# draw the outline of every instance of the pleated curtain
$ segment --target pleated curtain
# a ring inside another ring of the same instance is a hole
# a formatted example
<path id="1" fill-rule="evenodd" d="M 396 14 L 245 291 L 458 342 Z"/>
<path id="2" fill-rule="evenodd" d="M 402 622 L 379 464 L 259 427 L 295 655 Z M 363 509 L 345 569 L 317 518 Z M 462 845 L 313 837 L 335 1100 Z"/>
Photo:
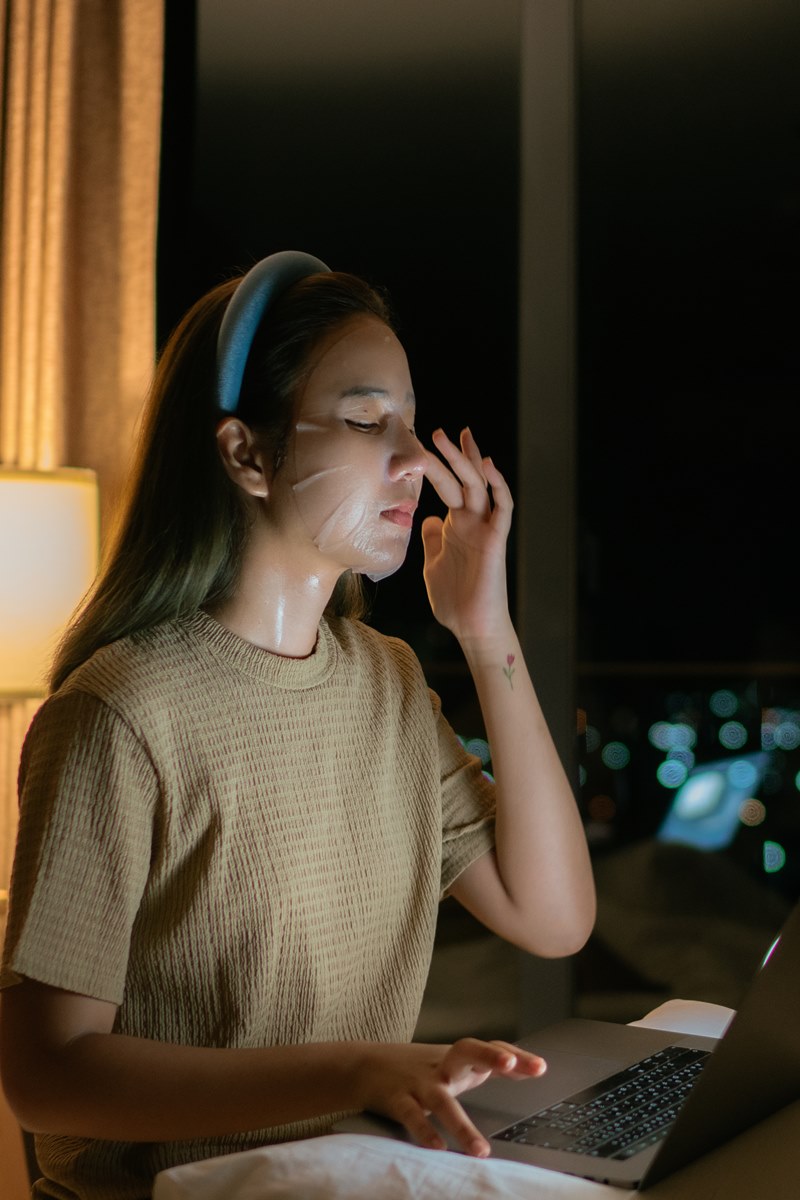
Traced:
<path id="1" fill-rule="evenodd" d="M 0 0 L 0 172 L 0 464 L 42 470 L 63 466 L 90 467 L 98 473 L 103 527 L 111 520 L 129 464 L 133 437 L 154 357 L 154 285 L 163 54 L 163 0 Z M 7 887 L 16 821 L 15 779 L 20 746 L 36 702 L 0 703 L 0 892 Z"/>

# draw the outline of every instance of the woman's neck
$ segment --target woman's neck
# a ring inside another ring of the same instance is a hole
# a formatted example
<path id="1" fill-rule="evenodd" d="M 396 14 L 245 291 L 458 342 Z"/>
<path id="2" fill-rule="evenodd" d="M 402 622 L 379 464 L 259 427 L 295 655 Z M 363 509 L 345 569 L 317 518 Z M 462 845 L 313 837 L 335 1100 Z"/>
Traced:
<path id="1" fill-rule="evenodd" d="M 210 612 L 218 622 L 245 640 L 266 650 L 285 657 L 304 658 L 314 652 L 319 623 L 337 580 L 336 574 L 320 574 L 297 560 L 287 562 L 273 552 L 260 552 L 252 544 L 245 553 L 236 591 L 231 598 L 215 606 Z"/>

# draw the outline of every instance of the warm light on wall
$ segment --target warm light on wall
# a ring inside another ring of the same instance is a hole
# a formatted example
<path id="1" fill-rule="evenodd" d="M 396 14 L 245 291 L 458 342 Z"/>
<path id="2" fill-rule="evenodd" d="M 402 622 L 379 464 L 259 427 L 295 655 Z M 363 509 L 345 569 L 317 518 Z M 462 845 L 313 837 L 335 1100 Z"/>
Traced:
<path id="1" fill-rule="evenodd" d="M 0 699 L 43 695 L 50 658 L 66 622 L 95 576 L 98 558 L 98 500 L 96 476 L 93 471 L 68 468 L 44 472 L 20 470 L 0 467 Z"/>

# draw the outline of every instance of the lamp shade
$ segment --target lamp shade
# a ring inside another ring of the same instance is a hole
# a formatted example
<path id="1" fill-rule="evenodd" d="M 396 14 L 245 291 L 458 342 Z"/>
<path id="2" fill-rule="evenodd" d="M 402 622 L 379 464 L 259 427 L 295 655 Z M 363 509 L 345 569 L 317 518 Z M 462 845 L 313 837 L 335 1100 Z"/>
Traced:
<path id="1" fill-rule="evenodd" d="M 96 478 L 93 471 L 69 468 L 45 472 L 0 468 L 0 696 L 42 696 L 53 650 L 71 614 L 94 579 L 98 563 L 98 498 Z"/>

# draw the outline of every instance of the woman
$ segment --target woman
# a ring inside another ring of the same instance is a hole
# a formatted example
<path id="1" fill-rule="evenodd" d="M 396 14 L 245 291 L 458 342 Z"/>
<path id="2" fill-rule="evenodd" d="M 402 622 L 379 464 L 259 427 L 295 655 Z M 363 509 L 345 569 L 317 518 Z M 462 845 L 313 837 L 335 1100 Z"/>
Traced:
<path id="1" fill-rule="evenodd" d="M 149 1195 L 154 1174 L 168 1165 L 326 1130 L 337 1114 L 367 1108 L 397 1119 L 423 1146 L 442 1147 L 432 1112 L 469 1154 L 490 1152 L 455 1097 L 491 1074 L 526 1077 L 545 1069 L 541 1059 L 502 1043 L 467 1039 L 449 1047 L 410 1044 L 432 949 L 437 901 L 447 891 L 495 932 L 538 955 L 564 955 L 579 949 L 593 922 L 594 896 L 582 826 L 529 679 L 508 613 L 504 555 L 513 504 L 502 476 L 465 429 L 457 446 L 439 431 L 431 454 L 416 439 L 409 367 L 381 298 L 363 283 L 302 254 L 275 255 L 198 302 L 175 333 L 159 364 L 126 514 L 102 577 L 56 657 L 52 693 L 29 731 L 20 771 L 21 820 L 2 976 L 2 1071 L 6 1091 L 22 1125 L 37 1132 L 41 1196 L 137 1199 Z M 475 682 L 493 752 L 497 793 L 447 726 L 409 648 L 362 625 L 357 575 L 382 578 L 402 565 L 424 476 L 449 510 L 423 522 L 426 585 L 434 614 L 459 640 Z"/>

